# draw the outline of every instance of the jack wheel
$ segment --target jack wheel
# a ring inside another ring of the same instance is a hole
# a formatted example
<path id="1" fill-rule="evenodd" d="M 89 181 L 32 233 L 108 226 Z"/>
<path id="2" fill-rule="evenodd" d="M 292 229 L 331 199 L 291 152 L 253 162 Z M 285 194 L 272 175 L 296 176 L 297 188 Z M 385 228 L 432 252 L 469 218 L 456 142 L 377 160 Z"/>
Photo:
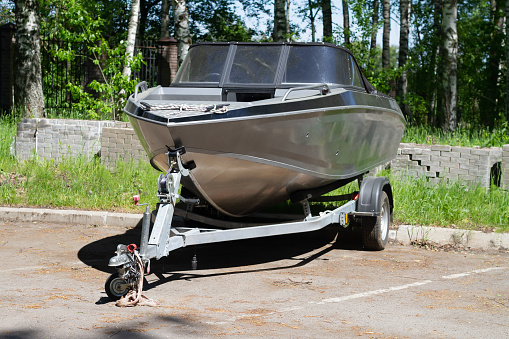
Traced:
<path id="1" fill-rule="evenodd" d="M 119 273 L 118 272 L 111 275 L 107 280 L 105 284 L 105 291 L 109 298 L 115 301 L 120 299 L 122 296 L 126 295 L 129 290 L 128 284 L 124 279 L 119 277 Z"/>
<path id="2" fill-rule="evenodd" d="M 381 191 L 380 212 L 380 216 L 376 217 L 364 217 L 362 220 L 362 237 L 364 248 L 367 250 L 372 250 L 376 251 L 384 249 L 387 243 L 389 235 L 390 217 L 391 212 L 389 199 L 385 191 Z"/>

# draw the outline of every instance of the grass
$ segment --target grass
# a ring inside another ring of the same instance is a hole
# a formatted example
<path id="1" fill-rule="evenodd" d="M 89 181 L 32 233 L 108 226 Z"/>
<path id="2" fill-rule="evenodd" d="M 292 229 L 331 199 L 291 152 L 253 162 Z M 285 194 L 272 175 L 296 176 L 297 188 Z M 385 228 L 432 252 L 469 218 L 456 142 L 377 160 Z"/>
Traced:
<path id="1" fill-rule="evenodd" d="M 427 126 L 417 126 L 407 125 L 402 141 L 405 143 L 432 144 L 436 144 L 467 147 L 477 146 L 486 147 L 500 147 L 505 144 L 509 144 L 509 127 L 506 121 L 497 128 L 491 131 L 487 128 L 471 130 L 467 129 L 459 129 L 453 132 L 446 132 L 440 129 Z"/>
<path id="2" fill-rule="evenodd" d="M 159 173 L 146 163 L 129 163 L 119 162 L 114 171 L 108 170 L 97 158 L 81 157 L 64 160 L 59 163 L 34 158 L 27 161 L 18 161 L 10 155 L 10 146 L 16 131 L 15 122 L 4 118 L 0 123 L 0 206 L 43 207 L 116 211 L 142 213 L 143 209 L 132 204 L 131 195 L 140 194 L 143 202 L 148 202 L 153 210 L 157 201 L 156 194 L 156 184 Z M 486 229 L 509 233 L 509 194 L 497 187 L 487 188 L 466 186 L 461 183 L 430 185 L 424 180 L 403 180 L 391 178 L 395 202 L 394 218 L 397 223 L 464 228 L 462 229 Z M 354 182 L 329 194 L 336 195 L 345 194 L 359 189 Z M 332 209 L 334 205 L 314 204 L 313 209 Z M 301 205 L 293 205 L 292 212 L 302 213 Z M 288 207 L 288 202 L 280 205 Z"/>
<path id="3" fill-rule="evenodd" d="M 41 160 L 35 157 L 26 161 L 18 161 L 10 155 L 9 148 L 17 125 L 5 122 L 0 124 L 0 205 L 7 206 L 24 206 L 101 210 L 125 212 L 144 212 L 141 208 L 133 205 L 131 197 L 135 194 L 140 194 L 143 202 L 149 202 L 151 207 L 155 208 L 157 191 L 156 184 L 159 173 L 147 163 L 131 163 L 118 162 L 114 171 L 109 170 L 96 159 L 88 157 L 78 157 L 64 160 L 60 162 Z"/>

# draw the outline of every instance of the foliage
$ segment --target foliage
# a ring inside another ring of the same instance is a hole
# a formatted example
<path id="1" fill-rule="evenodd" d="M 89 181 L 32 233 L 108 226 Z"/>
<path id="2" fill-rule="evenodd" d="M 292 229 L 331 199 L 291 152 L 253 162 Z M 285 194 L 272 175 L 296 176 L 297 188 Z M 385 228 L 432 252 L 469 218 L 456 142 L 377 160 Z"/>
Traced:
<path id="1" fill-rule="evenodd" d="M 53 44 L 50 53 L 59 60 L 70 62 L 78 62 L 83 58 L 88 68 L 95 67 L 100 76 L 92 80 L 85 76 L 85 85 L 78 82 L 68 82 L 67 87 L 73 99 L 73 108 L 79 111 L 86 119 L 111 119 L 115 120 L 120 117 L 127 92 L 132 92 L 137 81 L 127 78 L 121 74 L 122 66 L 128 61 L 132 68 L 140 68 L 142 61 L 141 54 L 130 60 L 125 55 L 126 43 L 122 40 L 117 43 L 110 44 L 111 39 L 107 39 L 103 33 L 106 21 L 88 10 L 85 2 L 81 0 L 43 0 L 41 8 L 43 20 L 40 27 L 44 38 L 65 42 L 61 45 Z"/>
<path id="2" fill-rule="evenodd" d="M 490 147 L 501 147 L 502 145 L 509 144 L 509 132 L 508 123 L 504 122 L 499 127 L 492 130 L 486 127 L 473 129 L 460 128 L 455 131 L 445 131 L 437 127 L 421 125 L 414 125 L 410 124 L 406 127 L 402 142 L 424 144 L 436 144 L 469 147 L 473 146 Z"/>
<path id="3" fill-rule="evenodd" d="M 9 23 L 13 23 L 15 22 L 14 13 L 14 6 L 12 2 L 5 0 L 1 0 L 0 3 L 0 25 L 6 24 Z"/>
<path id="4" fill-rule="evenodd" d="M 195 41 L 251 41 L 256 32 L 252 29 L 248 28 L 242 19 L 235 11 L 233 1 L 229 0 L 216 0 L 214 1 L 189 1 L 188 5 L 191 19 L 191 29 L 195 37 Z"/>

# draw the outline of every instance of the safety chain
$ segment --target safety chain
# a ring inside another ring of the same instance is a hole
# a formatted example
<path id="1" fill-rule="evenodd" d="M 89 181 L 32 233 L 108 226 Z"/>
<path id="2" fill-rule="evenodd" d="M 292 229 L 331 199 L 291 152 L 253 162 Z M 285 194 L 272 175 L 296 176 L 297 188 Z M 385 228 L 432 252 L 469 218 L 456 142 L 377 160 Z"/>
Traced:
<path id="1" fill-rule="evenodd" d="M 229 104 L 217 105 L 197 105 L 177 104 L 155 105 L 149 104 L 145 102 L 140 102 L 144 109 L 149 111 L 152 110 L 173 110 L 181 112 L 184 111 L 190 111 L 209 112 L 219 114 L 227 113 Z"/>

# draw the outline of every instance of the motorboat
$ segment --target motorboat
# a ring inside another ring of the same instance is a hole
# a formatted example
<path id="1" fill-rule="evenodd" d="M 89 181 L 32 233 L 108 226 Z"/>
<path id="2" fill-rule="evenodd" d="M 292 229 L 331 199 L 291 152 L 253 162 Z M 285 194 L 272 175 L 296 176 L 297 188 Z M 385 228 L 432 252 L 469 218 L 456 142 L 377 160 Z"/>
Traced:
<path id="1" fill-rule="evenodd" d="M 374 167 L 388 162 L 395 157 L 406 123 L 400 108 L 394 99 L 377 91 L 363 75 L 352 53 L 343 47 L 327 43 L 273 43 L 207 42 L 192 45 L 171 86 L 147 88 L 146 82 L 139 83 L 124 109 L 153 166 L 162 171 L 169 171 L 167 150 L 185 147 L 181 162 L 192 169 L 187 177 L 182 177 L 181 184 L 190 192 L 227 216 L 245 216 L 288 199 L 298 201 L 316 194 L 321 195 L 360 177 Z"/>
<path id="2" fill-rule="evenodd" d="M 238 240 L 316 231 L 332 225 L 352 228 L 361 226 L 363 247 L 368 250 L 383 250 L 387 244 L 394 203 L 390 180 L 385 177 L 362 177 L 367 171 L 394 158 L 405 127 L 405 120 L 394 99 L 377 92 L 363 76 L 351 52 L 341 47 L 325 43 L 199 43 L 191 47 L 171 86 L 147 88 L 145 81 L 136 85 L 134 94 L 129 98 L 125 110 L 153 166 L 165 172 L 158 179 L 158 206 L 152 226 L 152 214 L 147 203 L 142 223 L 140 246 L 119 244 L 108 265 L 117 269 L 105 282 L 105 291 L 112 300 L 128 298 L 120 304 L 134 306 L 142 299 L 144 272 L 150 272 L 150 260 L 157 260 L 182 247 Z M 234 218 L 248 215 L 287 199 L 302 203 L 304 218 L 251 223 L 252 218 Z M 334 209 L 312 214 L 309 201 L 348 201 Z M 321 196 L 356 179 L 359 179 L 359 191 L 332 197 Z M 196 254 L 192 261 L 192 268 L 197 269 Z"/>

